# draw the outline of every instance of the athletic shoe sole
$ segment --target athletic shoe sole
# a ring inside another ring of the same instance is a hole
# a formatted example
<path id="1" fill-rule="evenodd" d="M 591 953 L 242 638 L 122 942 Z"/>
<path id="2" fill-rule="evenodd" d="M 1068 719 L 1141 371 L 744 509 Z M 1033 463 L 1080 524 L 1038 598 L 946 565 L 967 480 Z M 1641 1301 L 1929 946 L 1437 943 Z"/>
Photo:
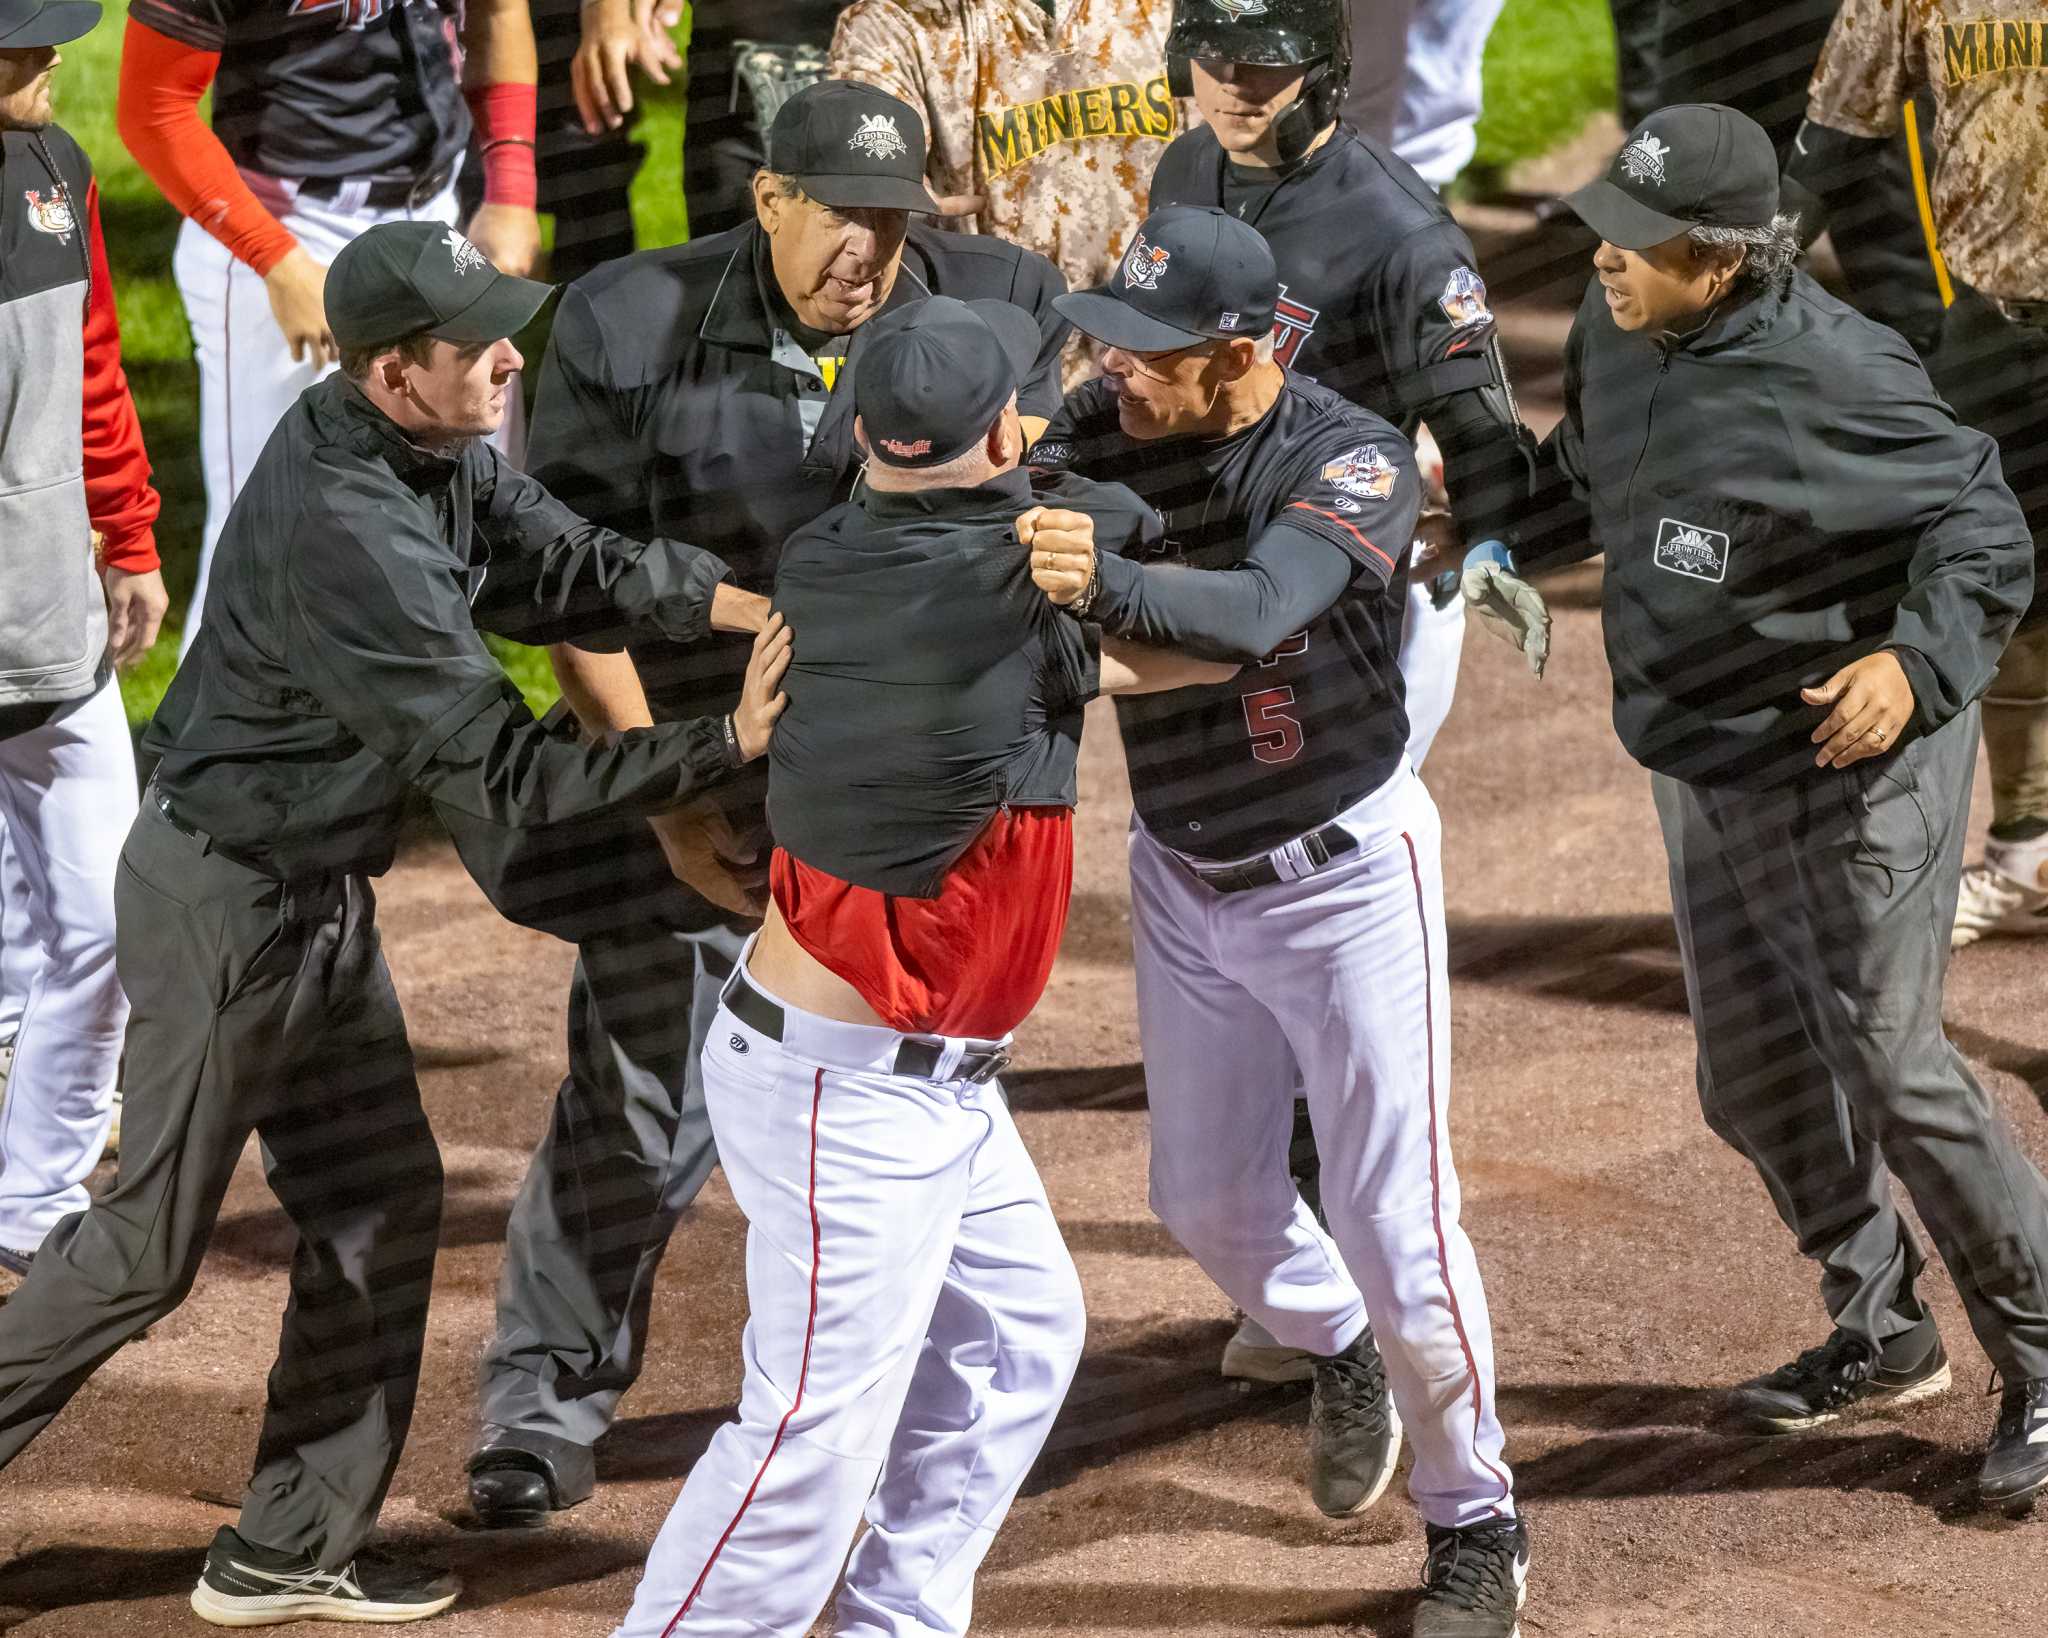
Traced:
<path id="1" fill-rule="evenodd" d="M 1307 1352 L 1282 1346 L 1265 1346 L 1242 1342 L 1234 1335 L 1226 1345 L 1220 1367 L 1220 1375 L 1228 1379 L 1274 1384 L 1311 1381 L 1314 1375 L 1313 1358 Z"/>
<path id="2" fill-rule="evenodd" d="M 1937 1372 L 1922 1381 L 1897 1390 L 1876 1394 L 1841 1410 L 1802 1417 L 1779 1417 L 1738 1403 L 1738 1407 L 1760 1430 L 1778 1433 L 1795 1433 L 1826 1425 L 1887 1413 L 1943 1394 L 1952 1387 L 1952 1371 L 1945 1362 Z"/>
<path id="3" fill-rule="evenodd" d="M 313 1620 L 376 1624 L 400 1624 L 426 1619 L 447 1610 L 459 1597 L 459 1589 L 439 1599 L 416 1603 L 394 1604 L 313 1594 L 233 1595 L 219 1593 L 202 1579 L 191 1596 L 192 1611 L 211 1624 L 224 1627 L 247 1628 Z"/>

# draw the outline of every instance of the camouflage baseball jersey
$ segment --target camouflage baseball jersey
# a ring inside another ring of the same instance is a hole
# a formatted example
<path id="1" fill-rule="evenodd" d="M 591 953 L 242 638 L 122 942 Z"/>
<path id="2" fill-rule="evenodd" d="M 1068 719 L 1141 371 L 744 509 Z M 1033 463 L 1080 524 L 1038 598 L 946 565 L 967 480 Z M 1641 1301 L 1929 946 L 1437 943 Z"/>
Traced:
<path id="1" fill-rule="evenodd" d="M 1860 137 L 1884 137 L 1898 130 L 1905 98 L 1931 93 L 1938 164 L 1929 186 L 1942 255 L 1960 278 L 1987 294 L 2010 300 L 2048 300 L 2048 60 L 2048 0 L 1843 0 L 1812 82 L 1808 116 L 1813 122 Z"/>
<path id="2" fill-rule="evenodd" d="M 1056 19 L 1036 0 L 858 0 L 839 16 L 831 49 L 830 74 L 883 88 L 923 112 L 930 134 L 929 181 L 936 195 L 978 195 L 985 203 L 974 216 L 949 219 L 962 230 L 996 235 L 1043 254 L 1061 269 L 1073 289 L 1096 286 L 1108 276 L 1147 211 L 1149 179 L 1169 140 L 1188 125 L 1193 110 L 1167 93 L 1164 46 L 1171 0 L 1065 0 Z M 1079 370 L 1080 352 L 1069 350 L 1069 384 Z"/>

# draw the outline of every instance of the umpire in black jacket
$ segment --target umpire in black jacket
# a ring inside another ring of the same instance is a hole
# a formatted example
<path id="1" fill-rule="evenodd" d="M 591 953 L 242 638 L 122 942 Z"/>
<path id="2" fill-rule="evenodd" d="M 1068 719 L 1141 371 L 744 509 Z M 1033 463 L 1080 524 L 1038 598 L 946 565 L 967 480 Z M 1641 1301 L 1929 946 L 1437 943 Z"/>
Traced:
<path id="1" fill-rule="evenodd" d="M 626 619 L 682 643 L 762 622 L 763 601 L 725 584 L 725 564 L 687 545 L 637 543 L 583 522 L 486 447 L 521 359 L 506 337 L 533 315 L 547 287 L 501 276 L 471 244 L 437 223 L 376 226 L 336 258 L 326 300 L 344 370 L 304 393 L 252 470 L 220 541 L 203 635 L 174 680 L 147 738 L 162 760 L 123 852 L 117 885 L 118 967 L 130 1000 L 125 1144 L 116 1188 L 53 1230 L 0 1317 L 0 1463 L 16 1455 L 113 1351 L 177 1306 L 189 1290 L 248 1134 L 257 1133 L 269 1183 L 299 1234 L 254 1476 L 237 1526 L 218 1533 L 192 1603 L 207 1620 L 238 1626 L 288 1619 L 408 1620 L 435 1613 L 455 1596 L 447 1580 L 356 1557 L 379 1512 L 412 1413 L 438 1230 L 442 1178 L 396 996 L 379 949 L 370 880 L 391 865 L 408 784 L 448 811 L 505 824 L 675 806 L 764 750 L 786 638 L 764 636 L 739 711 L 576 746 L 544 735 L 481 641 L 484 629 L 539 643 Z"/>
<path id="2" fill-rule="evenodd" d="M 1605 240 L 1567 348 L 1566 416 L 1542 448 L 1550 491 L 1514 550 L 1521 569 L 1559 560 L 1587 538 L 1606 555 L 1604 622 L 1620 737 L 1654 776 L 1709 1125 L 1755 1164 L 1804 1253 L 1818 1260 L 1834 1333 L 1825 1343 L 1737 1391 L 1742 1411 L 1775 1431 L 1811 1427 L 1876 1400 L 1904 1401 L 1942 1391 L 1950 1372 L 1934 1323 L 1914 1292 L 1924 1257 L 1891 1198 L 1896 1173 L 1931 1233 L 2008 1392 L 1981 1481 L 1986 1501 L 2012 1503 L 2048 1485 L 2048 1446 L 2028 1443 L 2033 1411 L 2048 1408 L 2048 1190 L 1943 1032 L 1941 1004 L 1983 692 L 2032 588 L 2032 541 L 1988 437 L 1958 425 L 1902 339 L 1833 299 L 1792 267 L 1794 222 L 1779 214 L 1773 150 L 1760 127 L 1731 109 L 1695 104 L 1653 114 L 1573 207 Z"/>

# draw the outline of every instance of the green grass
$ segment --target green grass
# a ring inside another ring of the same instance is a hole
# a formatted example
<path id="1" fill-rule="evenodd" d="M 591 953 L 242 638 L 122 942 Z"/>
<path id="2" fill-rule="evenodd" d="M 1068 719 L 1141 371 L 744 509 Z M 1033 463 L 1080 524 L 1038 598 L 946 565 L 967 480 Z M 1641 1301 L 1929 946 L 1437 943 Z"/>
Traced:
<path id="1" fill-rule="evenodd" d="M 137 401 L 164 506 L 158 537 L 172 602 L 164 635 L 147 662 L 121 680 L 130 720 L 146 720 L 175 670 L 176 639 L 191 592 L 205 508 L 197 445 L 197 378 L 184 314 L 170 272 L 179 219 L 125 152 L 114 128 L 115 91 L 127 0 L 108 0 L 105 18 L 92 34 L 65 49 L 58 80 L 58 117 L 94 159 L 122 329 L 125 366 Z M 1614 103 L 1613 39 L 1604 0 L 1509 0 L 1488 46 L 1485 67 L 1487 112 L 1480 126 L 1477 165 L 1490 175 L 1573 136 L 1591 111 Z M 682 87 L 680 75 L 670 88 L 641 85 L 638 138 L 647 153 L 631 191 L 640 244 L 671 244 L 687 236 L 681 188 Z M 542 652 L 494 641 L 491 645 L 537 712 L 556 697 L 552 675 Z"/>

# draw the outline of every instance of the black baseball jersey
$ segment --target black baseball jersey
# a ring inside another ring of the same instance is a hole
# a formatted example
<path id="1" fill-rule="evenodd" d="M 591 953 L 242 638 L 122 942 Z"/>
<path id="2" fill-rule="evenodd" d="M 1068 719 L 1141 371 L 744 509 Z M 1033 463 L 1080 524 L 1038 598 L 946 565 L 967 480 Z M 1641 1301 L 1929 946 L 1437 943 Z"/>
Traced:
<path id="1" fill-rule="evenodd" d="M 1408 551 L 1419 509 L 1421 489 L 1411 446 L 1388 421 L 1289 371 L 1278 400 L 1260 421 L 1226 439 L 1134 440 L 1121 431 L 1112 384 L 1098 379 L 1075 390 L 1032 452 L 1033 464 L 1126 484 L 1158 511 L 1166 527 L 1147 593 L 1170 598 L 1180 565 L 1192 570 L 1231 573 L 1270 530 L 1299 531 L 1341 550 L 1354 566 L 1353 578 L 1331 606 L 1229 682 L 1117 700 L 1137 810 L 1158 840 L 1191 856 L 1221 861 L 1267 851 L 1328 822 L 1391 777 L 1404 757 L 1408 727 L 1397 659 L 1405 607 Z M 1123 633 L 1112 613 L 1104 613 L 1104 629 Z"/>
<path id="2" fill-rule="evenodd" d="M 452 166 L 467 144 L 472 127 L 458 76 L 461 0 L 132 0 L 130 18 L 178 41 L 221 56 L 213 90 L 212 127 L 238 166 L 269 176 L 294 179 L 420 180 Z"/>
<path id="3" fill-rule="evenodd" d="M 1207 126 L 1177 138 L 1160 160 L 1152 185 L 1152 209 L 1177 204 L 1221 207 L 1258 229 L 1271 246 L 1282 282 L 1274 335 L 1278 360 L 1410 432 L 1425 416 L 1446 456 L 1446 480 L 1460 525 L 1469 540 L 1502 537 L 1527 496 L 1528 468 L 1517 416 L 1493 342 L 1497 331 L 1470 241 L 1432 189 L 1385 147 L 1341 128 L 1302 162 L 1280 170 L 1233 162 Z"/>

